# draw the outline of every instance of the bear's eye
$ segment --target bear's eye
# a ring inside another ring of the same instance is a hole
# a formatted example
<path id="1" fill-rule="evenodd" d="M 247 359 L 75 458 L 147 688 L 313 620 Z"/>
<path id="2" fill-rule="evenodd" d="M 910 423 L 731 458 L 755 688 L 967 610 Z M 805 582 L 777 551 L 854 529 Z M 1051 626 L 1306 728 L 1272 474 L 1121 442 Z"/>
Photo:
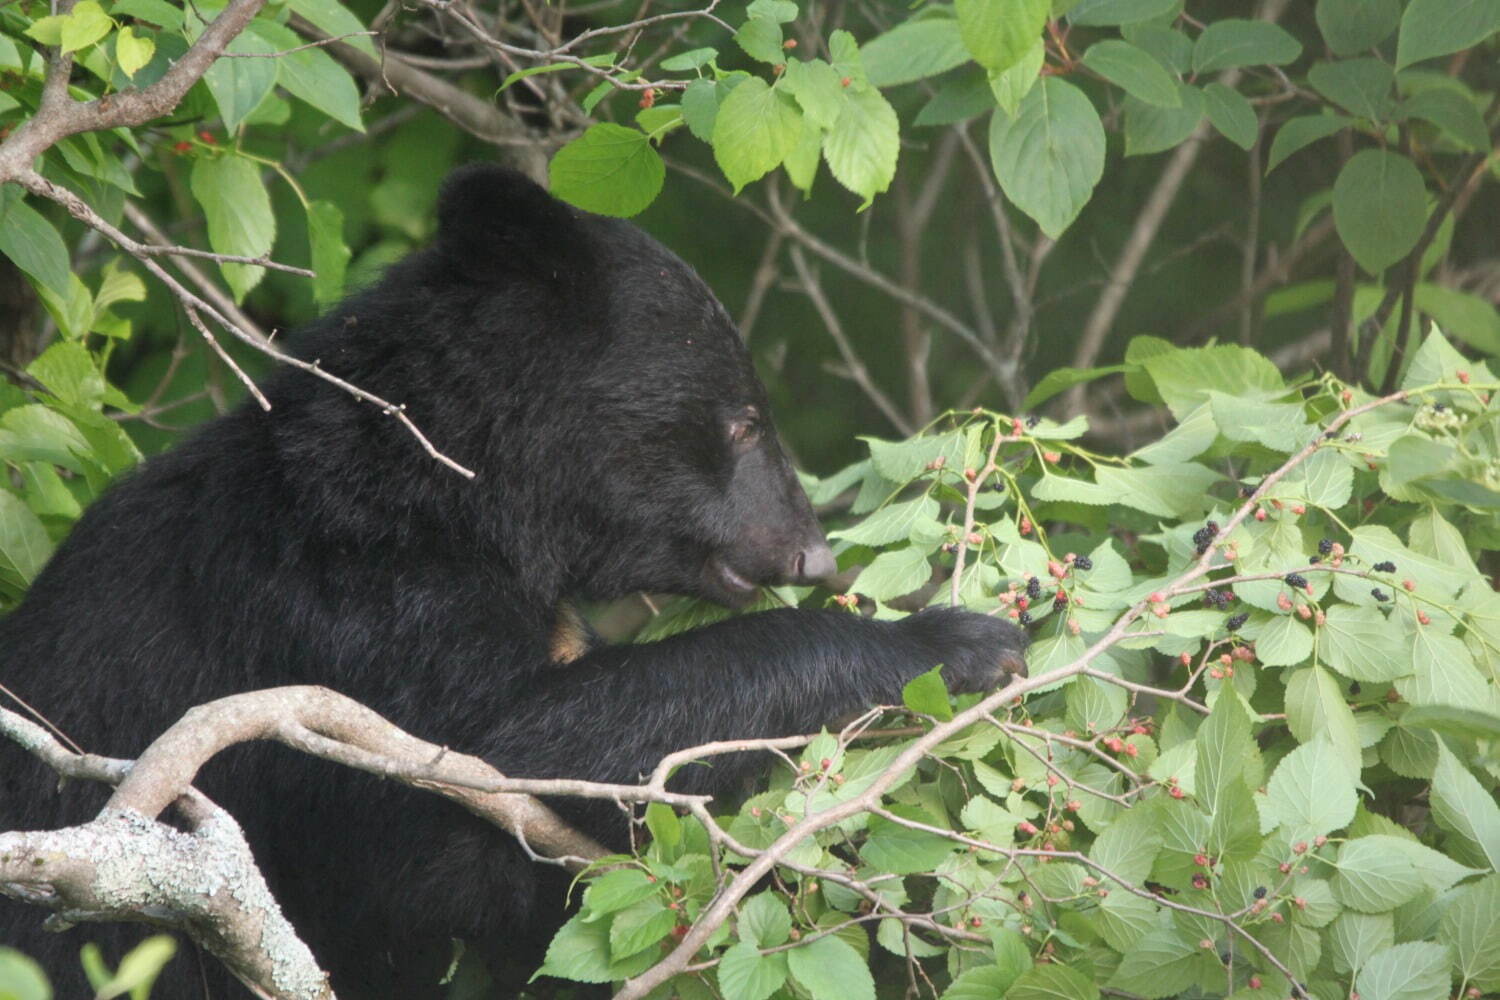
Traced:
<path id="1" fill-rule="evenodd" d="M 753 445 L 761 436 L 763 431 L 759 412 L 753 408 L 748 408 L 728 421 L 727 432 L 729 440 L 736 448 L 746 448 Z"/>

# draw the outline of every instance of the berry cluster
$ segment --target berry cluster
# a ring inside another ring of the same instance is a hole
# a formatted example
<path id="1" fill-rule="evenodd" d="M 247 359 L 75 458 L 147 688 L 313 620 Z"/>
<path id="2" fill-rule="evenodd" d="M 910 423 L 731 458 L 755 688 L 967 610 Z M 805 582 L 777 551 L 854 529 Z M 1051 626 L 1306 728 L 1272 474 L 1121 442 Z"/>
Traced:
<path id="1" fill-rule="evenodd" d="M 1390 573 L 1396 571 L 1396 565 L 1390 561 L 1383 561 L 1373 565 L 1372 569 L 1377 572 L 1385 572 Z"/>
<path id="2" fill-rule="evenodd" d="M 1248 613 L 1243 612 L 1234 615 L 1229 618 L 1226 623 L 1227 629 L 1232 632 L 1237 630 L 1245 624 L 1249 617 Z"/>
<path id="3" fill-rule="evenodd" d="M 1206 552 L 1218 535 L 1219 529 L 1217 522 L 1210 520 L 1192 536 L 1197 554 L 1201 555 Z"/>
<path id="4" fill-rule="evenodd" d="M 1300 590 L 1305 590 L 1308 586 L 1308 582 L 1306 578 L 1300 574 L 1296 573 L 1292 573 L 1284 576 L 1284 582 L 1290 587 Z"/>
<path id="5" fill-rule="evenodd" d="M 1232 591 L 1211 589 L 1205 592 L 1204 597 L 1205 601 L 1212 607 L 1218 609 L 1224 609 L 1234 598 Z"/>
<path id="6" fill-rule="evenodd" d="M 1094 567 L 1091 559 L 1087 556 L 1077 556 L 1074 560 L 1073 564 L 1075 569 L 1085 571 L 1090 570 Z"/>

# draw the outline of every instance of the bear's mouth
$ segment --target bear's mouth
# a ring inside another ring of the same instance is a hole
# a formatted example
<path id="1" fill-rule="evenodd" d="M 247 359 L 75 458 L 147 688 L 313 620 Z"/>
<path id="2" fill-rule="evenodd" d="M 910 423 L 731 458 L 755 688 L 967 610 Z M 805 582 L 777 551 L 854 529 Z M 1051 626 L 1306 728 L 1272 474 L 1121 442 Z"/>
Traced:
<path id="1" fill-rule="evenodd" d="M 759 589 L 759 585 L 746 577 L 732 567 L 717 553 L 709 557 L 705 566 L 706 574 L 729 599 L 730 603 L 736 605 L 748 602 Z"/>

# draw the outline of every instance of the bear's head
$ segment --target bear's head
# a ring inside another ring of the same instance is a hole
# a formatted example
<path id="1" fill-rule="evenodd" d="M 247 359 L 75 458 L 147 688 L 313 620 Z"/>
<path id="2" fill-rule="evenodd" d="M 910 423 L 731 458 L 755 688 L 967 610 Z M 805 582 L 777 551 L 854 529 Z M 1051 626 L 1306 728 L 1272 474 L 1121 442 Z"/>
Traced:
<path id="1" fill-rule="evenodd" d="M 542 476 L 555 531 L 572 532 L 579 544 L 570 557 L 568 586 L 588 596 L 605 597 L 641 590 L 687 593 L 730 605 L 743 605 L 765 584 L 811 581 L 834 571 L 834 559 L 778 439 L 766 394 L 732 319 L 697 274 L 674 254 L 630 223 L 585 213 L 556 200 L 521 174 L 481 164 L 462 169 L 447 179 L 440 199 L 437 250 L 451 270 L 491 299 L 477 308 L 509 337 L 501 391 L 526 398 L 509 400 L 496 435 L 524 435 L 562 454 L 532 456 L 567 468 L 553 478 L 509 448 L 511 468 L 480 469 L 481 477 Z"/>

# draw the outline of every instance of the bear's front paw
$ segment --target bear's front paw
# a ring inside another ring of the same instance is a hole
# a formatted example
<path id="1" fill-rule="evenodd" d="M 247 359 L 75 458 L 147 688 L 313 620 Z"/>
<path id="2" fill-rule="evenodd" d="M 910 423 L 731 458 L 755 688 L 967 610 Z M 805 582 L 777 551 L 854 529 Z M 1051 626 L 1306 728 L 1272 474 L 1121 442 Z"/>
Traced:
<path id="1" fill-rule="evenodd" d="M 1012 676 L 1027 676 L 1027 669 L 1023 654 L 1030 640 L 1027 634 L 1014 624 L 1006 620 L 955 608 L 931 608 L 910 616 L 898 624 L 920 645 L 922 660 L 917 666 L 924 671 L 939 663 L 943 664 L 943 678 L 954 693 L 986 692 L 1002 685 Z"/>

